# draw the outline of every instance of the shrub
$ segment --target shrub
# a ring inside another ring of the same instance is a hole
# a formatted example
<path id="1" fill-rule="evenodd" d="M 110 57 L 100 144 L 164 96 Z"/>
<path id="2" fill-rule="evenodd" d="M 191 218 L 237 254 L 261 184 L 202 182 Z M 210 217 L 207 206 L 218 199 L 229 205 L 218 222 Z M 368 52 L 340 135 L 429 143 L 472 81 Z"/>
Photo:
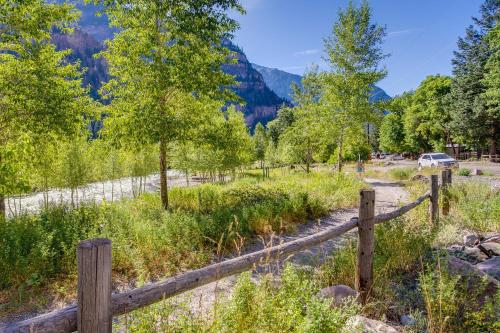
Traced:
<path id="1" fill-rule="evenodd" d="M 458 175 L 461 176 L 467 176 L 467 177 L 471 175 L 471 170 L 466 168 L 460 168 L 458 172 Z"/>
<path id="2" fill-rule="evenodd" d="M 388 172 L 389 177 L 398 180 L 408 180 L 415 171 L 415 169 L 413 168 L 393 168 L 394 169 L 390 169 Z"/>

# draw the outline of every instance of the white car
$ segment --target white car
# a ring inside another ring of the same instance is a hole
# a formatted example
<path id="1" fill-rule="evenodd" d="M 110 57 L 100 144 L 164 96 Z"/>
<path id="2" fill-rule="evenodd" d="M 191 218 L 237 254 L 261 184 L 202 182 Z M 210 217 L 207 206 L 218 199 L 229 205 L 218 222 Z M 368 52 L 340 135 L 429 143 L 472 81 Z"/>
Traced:
<path id="1" fill-rule="evenodd" d="M 458 167 L 458 163 L 455 159 L 444 153 L 429 153 L 425 154 L 422 154 L 418 160 L 418 165 L 419 169 L 425 167 Z"/>

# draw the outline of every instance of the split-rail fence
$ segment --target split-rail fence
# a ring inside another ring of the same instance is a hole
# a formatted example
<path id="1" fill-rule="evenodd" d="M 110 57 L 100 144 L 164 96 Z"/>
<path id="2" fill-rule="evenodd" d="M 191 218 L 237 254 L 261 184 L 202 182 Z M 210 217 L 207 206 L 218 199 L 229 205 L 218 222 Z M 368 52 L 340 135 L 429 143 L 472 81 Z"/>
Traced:
<path id="1" fill-rule="evenodd" d="M 339 236 L 357 227 L 358 233 L 356 287 L 364 304 L 373 284 L 374 226 L 401 216 L 429 199 L 429 221 L 436 226 L 439 220 L 439 197 L 438 175 L 432 175 L 430 179 L 430 189 L 414 201 L 388 213 L 375 215 L 375 190 L 360 190 L 359 216 L 339 225 L 315 234 L 194 270 L 128 291 L 112 295 L 111 241 L 107 239 L 94 239 L 81 242 L 77 247 L 78 279 L 77 304 L 63 309 L 12 324 L 5 329 L 6 333 L 63 333 L 77 331 L 81 333 L 112 333 L 112 316 L 119 316 L 206 284 L 248 270 L 262 262 L 291 254 Z M 442 170 L 442 214 L 447 216 L 449 209 L 448 186 L 451 182 L 451 170 Z"/>

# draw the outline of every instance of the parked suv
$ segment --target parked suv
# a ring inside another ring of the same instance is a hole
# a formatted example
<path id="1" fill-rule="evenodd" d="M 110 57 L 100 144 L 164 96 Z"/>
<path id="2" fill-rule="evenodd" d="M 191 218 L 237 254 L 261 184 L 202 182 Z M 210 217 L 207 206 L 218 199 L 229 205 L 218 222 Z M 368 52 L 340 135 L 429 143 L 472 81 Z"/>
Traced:
<path id="1" fill-rule="evenodd" d="M 446 154 L 442 153 L 429 153 L 425 154 L 422 154 L 418 160 L 418 168 L 427 167 L 458 167 L 458 162 L 453 158 Z"/>

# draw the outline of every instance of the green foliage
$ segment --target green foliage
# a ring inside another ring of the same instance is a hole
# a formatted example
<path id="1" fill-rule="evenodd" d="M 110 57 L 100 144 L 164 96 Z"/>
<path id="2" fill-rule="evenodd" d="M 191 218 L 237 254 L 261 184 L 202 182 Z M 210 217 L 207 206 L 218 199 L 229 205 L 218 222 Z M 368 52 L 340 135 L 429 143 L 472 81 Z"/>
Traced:
<path id="1" fill-rule="evenodd" d="M 465 228 L 480 231 L 500 231 L 500 191 L 497 189 L 492 189 L 490 185 L 477 182 L 468 182 L 464 183 L 455 184 L 451 187 L 450 192 L 452 200 L 451 205 L 451 210 L 452 218 L 456 224 Z"/>
<path id="2" fill-rule="evenodd" d="M 412 175 L 415 171 L 415 169 L 414 168 L 410 168 L 406 167 L 408 168 L 394 168 L 389 170 L 388 172 L 388 176 L 394 179 L 399 180 L 408 180 Z"/>
<path id="3" fill-rule="evenodd" d="M 351 207 L 356 204 L 361 183 L 350 176 L 338 177 L 325 173 L 313 173 L 305 177 L 300 173 L 279 177 L 273 173 L 271 177 L 262 182 L 254 178 L 244 178 L 229 184 L 208 184 L 190 188 L 173 188 L 171 194 L 172 211 L 163 211 L 158 194 L 144 194 L 135 199 L 107 202 L 100 204 L 82 203 L 74 208 L 69 205 L 49 205 L 38 215 L 23 215 L 15 217 L 0 226 L 0 289 L 13 292 L 19 288 L 35 291 L 55 281 L 69 282 L 75 275 L 75 247 L 80 240 L 105 236 L 113 241 L 113 270 L 118 276 L 143 282 L 163 277 L 185 269 L 201 267 L 209 263 L 214 254 L 237 250 L 242 241 L 257 234 L 279 233 L 311 218 L 318 218 L 331 209 L 342 207 Z M 13 302 L 6 307 L 15 308 L 20 304 Z"/>
<path id="4" fill-rule="evenodd" d="M 223 73 L 221 67 L 228 59 L 231 53 L 221 44 L 239 25 L 227 15 L 229 10 L 243 11 L 238 0 L 212 0 L 199 3 L 190 1 L 162 2 L 146 2 L 139 0 L 129 0 L 121 3 L 96 0 L 95 3 L 101 3 L 113 26 L 119 28 L 113 39 L 107 42 L 107 47 L 103 54 L 108 61 L 110 75 L 114 78 L 102 88 L 102 93 L 113 100 L 109 109 L 110 117 L 106 118 L 105 126 L 122 144 L 126 141 L 136 144 L 159 144 L 160 174 L 165 174 L 167 169 L 167 158 L 170 145 L 189 140 L 197 126 L 207 121 L 204 113 L 212 106 L 211 99 L 224 99 L 232 96 L 226 88 L 235 83 L 231 76 Z M 160 180 L 160 190 L 163 206 L 168 209 L 167 179 L 162 176 Z"/>
<path id="5" fill-rule="evenodd" d="M 26 142 L 32 147 L 47 136 L 63 136 L 76 133 L 83 127 L 83 111 L 90 115 L 90 99 L 81 85 L 81 75 L 77 66 L 64 60 L 69 51 L 56 51 L 50 40 L 50 33 L 54 27 L 67 32 L 78 16 L 73 6 L 68 4 L 57 4 L 39 0 L 22 1 L 8 0 L 0 4 L 0 16 L 2 20 L 2 28 L 0 32 L 0 102 L 2 109 L 0 116 L 0 198 L 0 214 L 3 218 L 3 204 L 4 196 L 20 190 L 28 185 L 19 183 L 25 176 L 19 177 L 18 172 L 23 168 L 27 170 L 27 162 L 12 158 L 21 155 L 13 152 L 14 147 L 13 143 Z M 9 177 L 18 177 L 15 181 Z M 24 165 L 20 166 L 21 161 Z"/>
<path id="6" fill-rule="evenodd" d="M 471 170 L 466 168 L 462 168 L 458 170 L 458 175 L 461 176 L 467 176 L 467 177 L 471 175 Z"/>
<path id="7" fill-rule="evenodd" d="M 282 274 L 280 286 L 276 286 L 272 283 L 273 277 L 269 275 L 258 283 L 252 281 L 250 274 L 244 273 L 239 277 L 232 294 L 228 299 L 224 298 L 220 299 L 209 310 L 210 314 L 209 318 L 196 316 L 187 309 L 178 310 L 174 320 L 167 321 L 174 310 L 167 302 L 138 311 L 128 318 L 126 324 L 122 323 L 122 328 L 127 328 L 129 332 L 147 332 L 152 329 L 163 332 L 287 332 L 341 332 L 349 318 L 360 312 L 360 307 L 349 303 L 333 309 L 329 307 L 331 300 L 320 299 L 315 295 L 319 289 L 310 273 L 287 264 Z M 155 322 L 155 318 L 159 319 L 159 326 L 150 326 Z"/>
<path id="8" fill-rule="evenodd" d="M 322 100 L 327 115 L 324 121 L 332 126 L 328 132 L 327 137 L 336 139 L 338 147 L 338 159 L 339 171 L 342 166 L 342 159 L 343 145 L 346 139 L 354 138 L 358 135 L 364 135 L 364 128 L 366 123 L 379 124 L 381 113 L 374 104 L 370 103 L 369 98 L 372 86 L 386 75 L 385 70 L 379 68 L 380 62 L 385 56 L 382 51 L 381 45 L 385 32 L 384 28 L 372 23 L 372 17 L 371 10 L 365 0 L 358 9 L 351 1 L 346 9 L 339 11 L 338 21 L 333 26 L 332 35 L 325 40 L 325 48 L 332 71 L 325 73 Z"/>
<path id="9" fill-rule="evenodd" d="M 452 62 L 454 75 L 450 95 L 452 114 L 451 126 L 458 142 L 465 143 L 482 149 L 489 140 L 493 148 L 498 137 L 498 113 L 493 105 L 487 105 L 492 100 L 484 95 L 493 77 L 485 78 L 486 73 L 490 71 L 486 66 L 491 56 L 496 51 L 489 48 L 493 45 L 487 42 L 486 35 L 492 30 L 499 20 L 499 5 L 497 0 L 485 0 L 481 7 L 479 18 L 474 18 L 474 25 L 470 25 L 466 30 L 464 37 L 459 38 L 457 45 L 458 49 Z M 495 61 L 493 57 L 490 63 Z M 489 72 L 494 76 L 493 72 Z"/>
<path id="10" fill-rule="evenodd" d="M 410 105 L 403 115 L 403 120 L 405 131 L 405 143 L 412 152 L 418 152 L 431 150 L 442 151 L 445 146 L 450 140 L 450 130 L 448 126 L 451 118 L 447 110 L 449 110 L 446 104 L 447 96 L 450 92 L 451 78 L 437 75 L 428 77 L 423 81 L 412 95 Z"/>

